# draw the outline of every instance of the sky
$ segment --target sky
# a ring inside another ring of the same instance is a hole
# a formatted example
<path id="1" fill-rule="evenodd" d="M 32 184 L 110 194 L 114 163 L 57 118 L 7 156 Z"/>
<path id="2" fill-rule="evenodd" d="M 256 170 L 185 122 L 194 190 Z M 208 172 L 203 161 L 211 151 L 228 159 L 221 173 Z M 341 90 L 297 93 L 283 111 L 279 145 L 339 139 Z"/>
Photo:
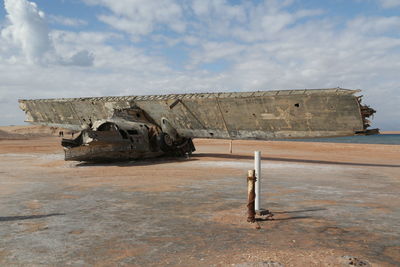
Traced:
<path id="1" fill-rule="evenodd" d="M 23 125 L 24 115 L 18 107 L 17 99 L 123 95 L 163 94 L 178 93 L 333 88 L 362 89 L 363 102 L 377 110 L 372 126 L 387 130 L 400 130 L 400 0 L 140 0 L 1 0 L 0 15 L 0 125 Z"/>

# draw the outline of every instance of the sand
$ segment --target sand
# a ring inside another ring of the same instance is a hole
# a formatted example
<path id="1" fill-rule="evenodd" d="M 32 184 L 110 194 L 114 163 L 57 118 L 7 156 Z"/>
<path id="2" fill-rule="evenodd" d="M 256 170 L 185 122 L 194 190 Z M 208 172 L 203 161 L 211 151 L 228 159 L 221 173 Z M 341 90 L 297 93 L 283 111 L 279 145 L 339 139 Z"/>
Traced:
<path id="1" fill-rule="evenodd" d="M 94 266 L 233 266 L 345 266 L 352 260 L 376 266 L 400 266 L 400 202 L 399 198 L 400 180 L 400 146 L 382 145 L 314 143 L 290 142 L 233 141 L 233 154 L 228 154 L 229 142 L 225 140 L 195 140 L 196 152 L 190 159 L 157 159 L 122 163 L 92 164 L 64 161 L 60 138 L 50 134 L 46 136 L 33 136 L 15 126 L 14 133 L 29 137 L 19 140 L 0 140 L 0 265 Z M 275 221 L 258 221 L 262 229 L 256 230 L 254 225 L 246 222 L 246 172 L 253 167 L 253 150 L 261 150 L 263 158 L 263 183 L 262 206 L 274 212 Z M 0 128 L 8 133 L 12 130 Z"/>
<path id="2" fill-rule="evenodd" d="M 54 127 L 36 126 L 27 125 L 25 126 L 0 126 L 0 140 L 15 140 L 35 138 L 42 137 L 53 136 L 57 136 L 61 130 L 63 131 L 66 137 L 70 136 L 73 131 L 66 129 Z"/>

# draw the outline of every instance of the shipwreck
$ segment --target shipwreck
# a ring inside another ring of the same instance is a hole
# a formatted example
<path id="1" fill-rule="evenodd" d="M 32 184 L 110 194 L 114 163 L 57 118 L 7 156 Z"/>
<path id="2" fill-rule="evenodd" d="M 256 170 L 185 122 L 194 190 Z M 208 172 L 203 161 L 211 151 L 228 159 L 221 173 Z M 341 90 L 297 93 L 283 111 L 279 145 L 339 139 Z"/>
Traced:
<path id="1" fill-rule="evenodd" d="M 361 104 L 361 98 L 355 95 L 359 90 L 333 88 L 331 89 L 294 90 L 182 94 L 102 97 L 19 100 L 20 107 L 26 114 L 26 122 L 36 124 L 73 130 L 81 132 L 73 139 L 61 139 L 65 152 L 65 160 L 87 161 L 122 160 L 156 157 L 162 155 L 180 156 L 192 153 L 195 149 L 192 138 L 212 138 L 236 140 L 261 140 L 347 136 L 362 134 L 376 133 L 377 129 L 369 130 L 370 122 L 368 118 L 375 113 L 374 109 Z"/>

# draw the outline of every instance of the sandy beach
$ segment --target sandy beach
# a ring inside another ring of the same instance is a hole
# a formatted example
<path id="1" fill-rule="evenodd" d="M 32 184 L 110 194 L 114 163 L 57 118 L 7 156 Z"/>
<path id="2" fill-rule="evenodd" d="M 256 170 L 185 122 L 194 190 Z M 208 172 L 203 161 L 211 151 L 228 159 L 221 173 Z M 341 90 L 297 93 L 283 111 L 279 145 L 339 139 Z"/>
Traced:
<path id="1" fill-rule="evenodd" d="M 255 141 L 233 141 L 233 154 L 229 153 L 229 140 L 195 140 L 196 151 L 191 158 L 168 158 L 105 164 L 93 164 L 64 161 L 59 137 L 45 129 L 30 128 L 22 130 L 16 127 L 0 127 L 0 265 L 7 266 L 27 265 L 39 266 L 233 266 L 349 266 L 350 262 L 375 266 L 400 266 L 400 146 L 388 145 Z M 262 206 L 274 213 L 274 220 L 259 220 L 260 230 L 253 224 L 246 223 L 246 172 L 253 167 L 253 154 L 255 150 L 261 150 L 263 183 Z"/>

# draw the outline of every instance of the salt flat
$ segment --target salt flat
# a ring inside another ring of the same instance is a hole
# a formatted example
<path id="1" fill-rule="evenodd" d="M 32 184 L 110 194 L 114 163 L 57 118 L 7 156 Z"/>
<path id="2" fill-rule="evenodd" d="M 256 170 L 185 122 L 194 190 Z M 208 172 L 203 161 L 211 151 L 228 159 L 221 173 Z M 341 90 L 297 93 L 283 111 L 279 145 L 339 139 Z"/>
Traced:
<path id="1" fill-rule="evenodd" d="M 0 140 L 0 265 L 7 266 L 114 266 L 222 266 L 247 263 L 273 262 L 288 266 L 339 266 L 346 263 L 344 256 L 352 256 L 376 266 L 400 266 L 400 146 L 279 142 L 233 141 L 233 154 L 228 153 L 229 143 L 225 140 L 195 140 L 197 152 L 189 159 L 162 158 L 142 161 L 102 164 L 92 164 L 63 161 L 63 153 L 58 136 L 39 136 L 16 140 Z M 261 230 L 246 222 L 246 171 L 252 168 L 252 152 L 261 149 L 263 157 L 263 185 L 262 206 L 275 213 L 274 221 L 260 221 Z"/>

